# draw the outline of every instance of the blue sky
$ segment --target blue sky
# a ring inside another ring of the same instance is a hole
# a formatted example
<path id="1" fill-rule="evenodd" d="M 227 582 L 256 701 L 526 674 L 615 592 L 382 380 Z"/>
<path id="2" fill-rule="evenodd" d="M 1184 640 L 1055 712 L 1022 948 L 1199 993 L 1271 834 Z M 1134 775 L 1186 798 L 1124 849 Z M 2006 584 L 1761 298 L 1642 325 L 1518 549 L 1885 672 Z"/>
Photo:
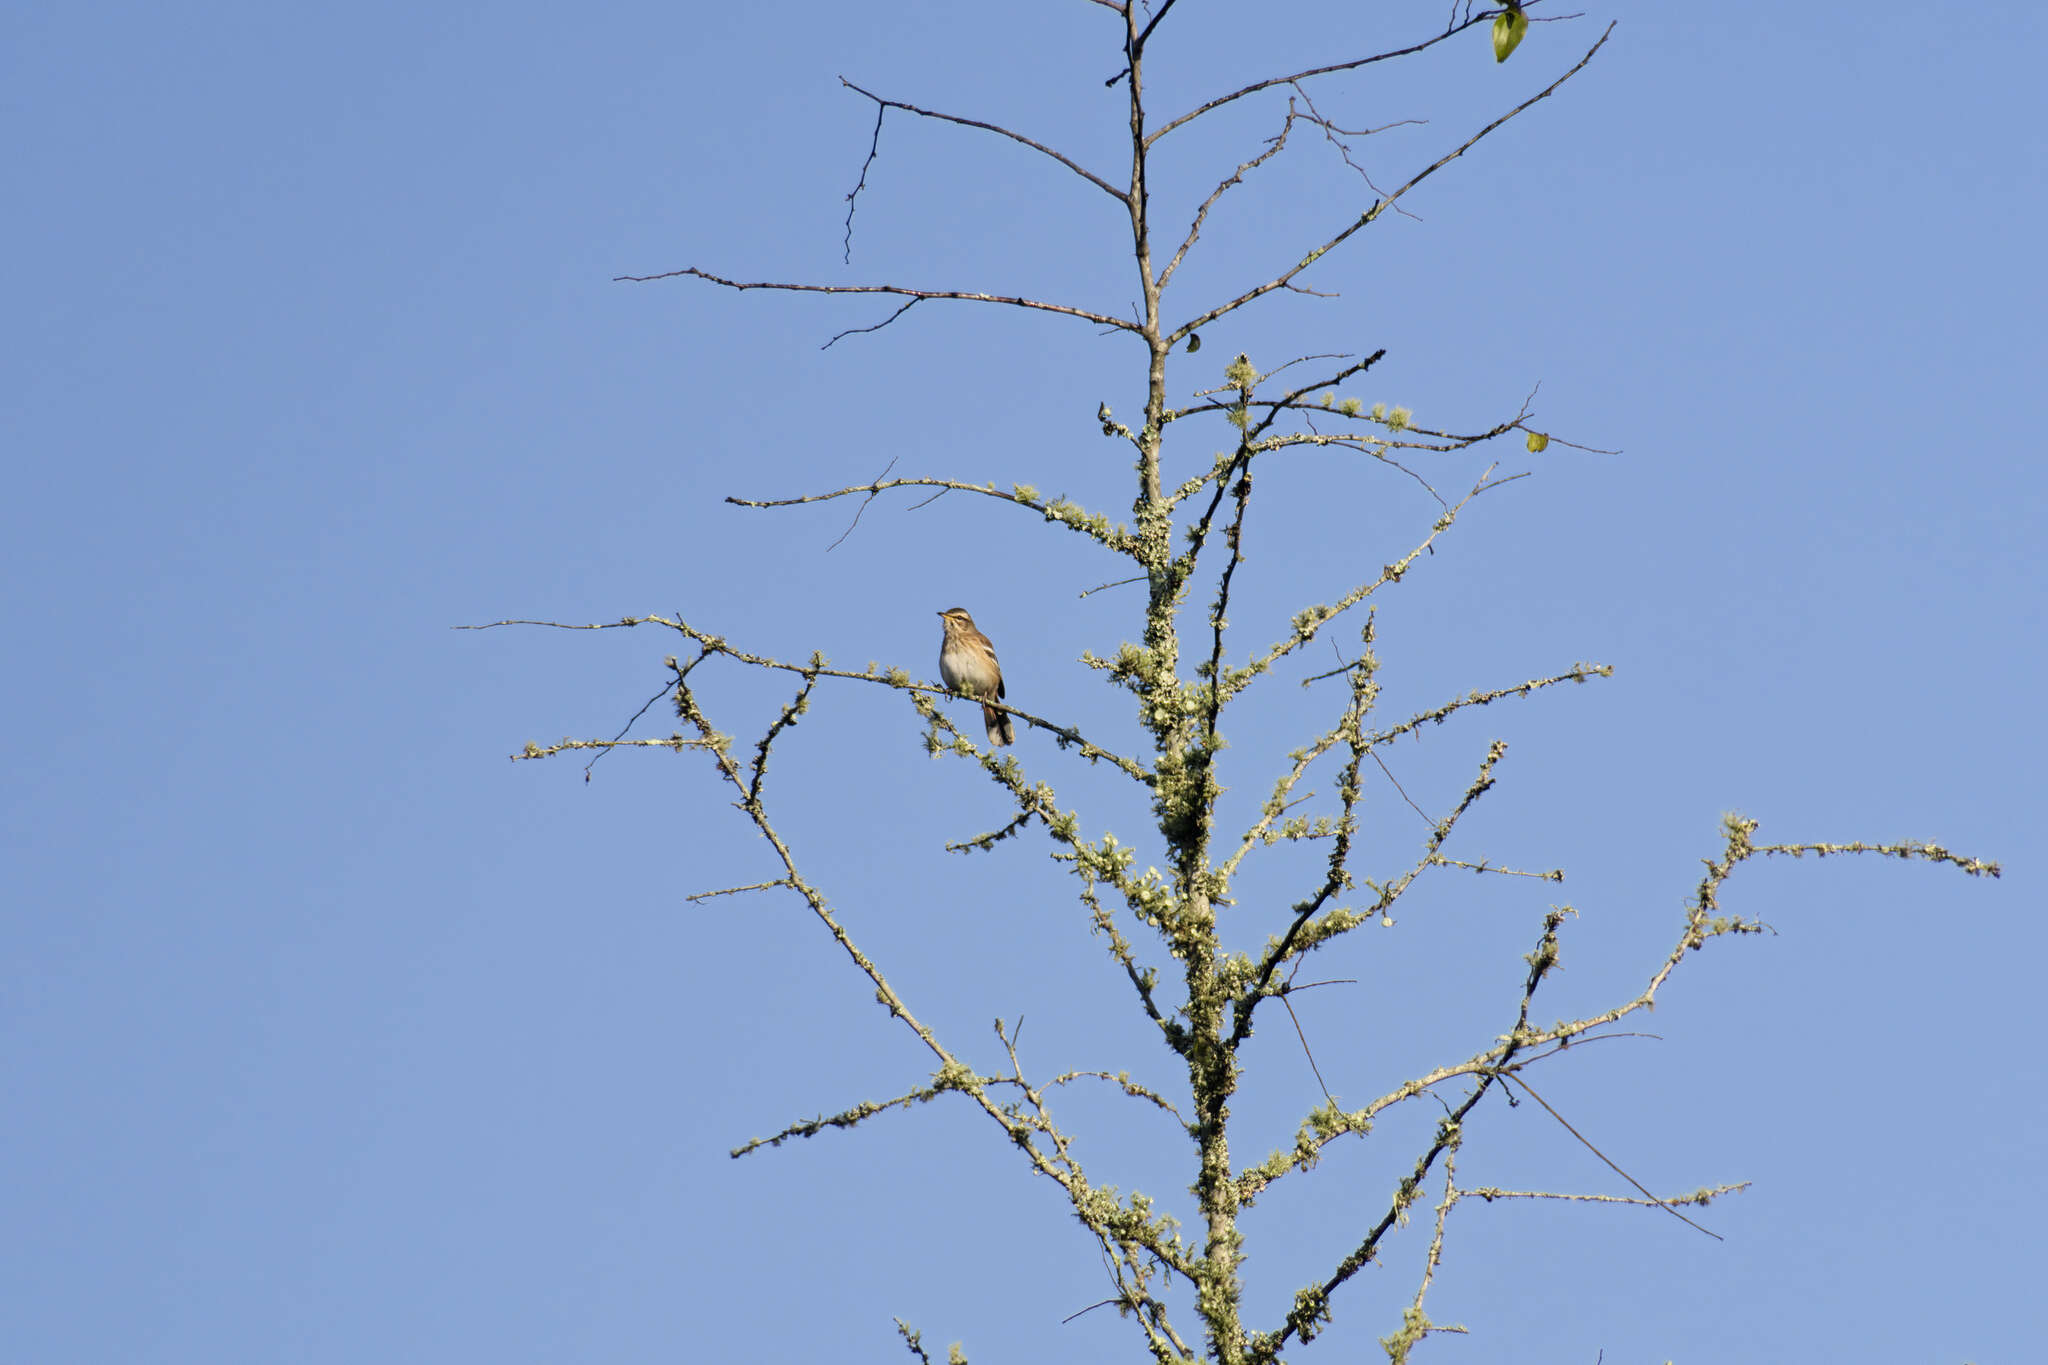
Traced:
<path id="1" fill-rule="evenodd" d="M 942 303 L 821 350 L 884 306 L 611 280 L 695 264 L 738 277 L 987 289 L 1127 311 L 1133 271 L 1109 201 L 1028 151 L 892 116 L 844 257 L 844 213 L 874 118 L 838 81 L 1019 128 L 1116 179 L 1124 116 L 1112 20 L 1096 6 L 405 6 L 42 6 L 4 21 L 5 531 L 8 745 L 0 1134 L 0 1336 L 16 1361 L 902 1359 L 894 1316 L 978 1359 L 1131 1360 L 1139 1337 L 1097 1303 L 1107 1281 L 1065 1205 L 959 1103 L 731 1161 L 741 1140 L 924 1082 L 931 1066 L 792 896 L 685 900 L 774 870 L 694 753 L 508 765 L 525 741 L 610 736 L 662 682 L 663 633 L 452 632 L 458 623 L 679 613 L 756 651 L 933 670 L 938 608 L 966 604 L 998 644 L 1017 704 L 1128 744 L 1130 712 L 1076 659 L 1132 636 L 1137 600 L 1105 553 L 985 499 L 879 500 L 840 546 L 849 504 L 761 513 L 725 505 L 909 474 L 1031 483 L 1122 516 L 1131 473 L 1093 414 L 1139 408 L 1138 348 L 1066 321 Z M 1453 852 L 1568 871 L 1566 884 L 1426 880 L 1396 925 L 1332 951 L 1299 1013 L 1330 1089 L 1355 1105 L 1498 1034 L 1547 904 L 1575 906 L 1547 1013 L 1578 1013 L 1632 992 L 1667 948 L 1724 810 L 1746 812 L 1768 840 L 1935 839 L 2006 864 L 1999 883 L 1898 863 L 1751 866 L 1727 896 L 1778 934 L 1713 944 L 1683 965 L 1642 1039 L 1583 1048 L 1536 1082 L 1574 1125 L 1655 1190 L 1754 1181 L 1701 1216 L 1722 1242 L 1643 1209 L 1463 1204 L 1429 1308 L 1474 1335 L 1433 1339 L 1424 1360 L 2014 1360 L 2038 1349 L 2040 848 L 2042 519 L 2041 8 L 1620 4 L 1542 26 L 1500 67 L 1481 33 L 1313 90 L 1349 128 L 1428 120 L 1353 141 L 1378 183 L 1395 183 L 1570 66 L 1611 18 L 1616 36 L 1588 69 L 1316 268 L 1314 288 L 1218 322 L 1168 376 L 1177 394 L 1214 386 L 1228 357 L 1389 350 L 1354 393 L 1458 430 L 1496 421 L 1539 384 L 1536 425 L 1615 454 L 1502 452 L 1527 477 L 1484 497 L 1379 610 L 1384 716 L 1599 659 L 1615 678 L 1460 718 L 1388 760 L 1425 809 L 1453 800 L 1493 737 L 1511 752 Z M 1039 840 L 964 860 L 939 849 L 1007 818 L 1000 795 L 970 765 L 927 760 L 901 698 L 850 685 L 823 689 L 770 775 L 798 856 L 914 1008 L 981 1066 L 998 1061 L 990 1020 L 1023 1018 L 1026 1064 L 1174 1078 Z M 1236 619 L 1245 651 L 1414 544 L 1434 506 L 1399 475 L 1306 455 L 1262 473 Z M 1226 7 L 1181 0 L 1151 51 L 1153 108 L 1173 112 L 1255 78 L 1413 42 L 1443 23 L 1444 5 Z M 1304 135 L 1219 209 L 1178 283 L 1181 316 L 1296 259 L 1369 195 L 1329 148 Z M 1431 1118 L 1416 1111 L 1263 1201 L 1247 1223 L 1252 1309 L 1267 1319 L 1381 1207 Z M 1460 1165 L 1469 1183 L 1620 1193 L 1618 1181 L 1535 1107 L 1487 1104 Z M 1078 1091 L 1065 1104 L 1093 1177 L 1185 1207 L 1181 1139 L 1160 1115 Z M 1172 225 L 1279 125 L 1278 93 L 1164 143 L 1153 203 Z M 1324 725 L 1330 694 L 1276 679 L 1232 728 L 1226 816 L 1255 809 L 1277 756 Z M 1270 1020 L 1250 1048 L 1241 1157 L 1282 1144 L 1320 1093 L 1291 1029 Z M 1373 1357 L 1413 1287 L 1427 1232 L 1418 1221 L 1296 1359 Z M 1156 860 L 1129 794 L 1026 734 L 1031 775 Z M 1245 881 L 1234 941 L 1262 942 L 1309 866 L 1278 851 Z M 1414 857 L 1423 825 L 1382 779 L 1366 796 L 1368 871 Z M 723 728 L 757 734 L 787 690 L 729 671 L 705 690 Z M 1189 468 L 1226 440 L 1220 428 L 1176 433 Z"/>

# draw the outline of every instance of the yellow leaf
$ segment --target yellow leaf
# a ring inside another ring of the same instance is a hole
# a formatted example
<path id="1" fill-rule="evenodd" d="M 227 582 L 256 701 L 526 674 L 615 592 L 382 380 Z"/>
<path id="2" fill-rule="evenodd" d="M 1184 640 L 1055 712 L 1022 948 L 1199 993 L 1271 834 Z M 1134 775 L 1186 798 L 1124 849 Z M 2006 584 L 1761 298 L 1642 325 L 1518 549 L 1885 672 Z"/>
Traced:
<path id="1" fill-rule="evenodd" d="M 1492 29 L 1492 43 L 1497 62 L 1504 62 L 1519 44 L 1526 32 L 1528 25 L 1527 17 L 1517 6 L 1496 16 Z"/>
<path id="2" fill-rule="evenodd" d="M 1526 449 L 1531 453 L 1539 453 L 1545 450 L 1550 441 L 1547 435 L 1533 431 L 1526 434 Z"/>

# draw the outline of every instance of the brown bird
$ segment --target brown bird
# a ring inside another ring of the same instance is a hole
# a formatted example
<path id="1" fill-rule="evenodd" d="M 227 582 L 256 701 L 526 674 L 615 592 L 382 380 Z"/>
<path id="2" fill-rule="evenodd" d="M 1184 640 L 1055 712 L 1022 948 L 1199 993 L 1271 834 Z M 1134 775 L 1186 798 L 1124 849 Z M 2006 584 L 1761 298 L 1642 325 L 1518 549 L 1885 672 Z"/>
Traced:
<path id="1" fill-rule="evenodd" d="M 944 630 L 940 659 L 940 674 L 947 687 L 970 698 L 1002 698 L 1006 695 L 1000 668 L 992 643 L 981 633 L 965 609 L 957 607 L 939 612 Z M 1013 745 L 1015 737 L 1011 716 L 984 703 L 982 710 L 987 737 L 993 746 Z"/>

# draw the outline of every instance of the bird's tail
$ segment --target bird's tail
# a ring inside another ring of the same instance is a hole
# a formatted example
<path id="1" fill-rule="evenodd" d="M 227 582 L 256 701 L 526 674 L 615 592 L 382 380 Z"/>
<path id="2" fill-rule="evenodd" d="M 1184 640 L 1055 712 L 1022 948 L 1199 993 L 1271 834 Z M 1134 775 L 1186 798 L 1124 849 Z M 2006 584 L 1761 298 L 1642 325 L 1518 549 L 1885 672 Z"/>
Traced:
<path id="1" fill-rule="evenodd" d="M 1014 728 L 1011 716 L 984 704 L 983 709 L 985 726 L 990 743 L 998 747 L 1014 744 L 1015 740 Z"/>

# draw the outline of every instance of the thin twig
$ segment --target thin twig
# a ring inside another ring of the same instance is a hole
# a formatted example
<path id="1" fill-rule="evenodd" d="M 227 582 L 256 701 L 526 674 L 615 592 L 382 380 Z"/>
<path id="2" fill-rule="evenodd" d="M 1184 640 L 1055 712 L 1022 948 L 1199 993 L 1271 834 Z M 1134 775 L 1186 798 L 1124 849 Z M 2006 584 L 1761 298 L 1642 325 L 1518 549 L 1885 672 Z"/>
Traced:
<path id="1" fill-rule="evenodd" d="M 1164 290 L 1181 264 L 1195 244 L 1211 210 L 1227 191 L 1242 183 L 1244 174 L 1260 166 L 1283 150 L 1296 117 L 1291 107 L 1279 134 L 1269 139 L 1265 150 L 1237 167 L 1234 173 L 1221 181 L 1199 207 L 1182 241 L 1160 276 L 1158 288 Z"/>
<path id="2" fill-rule="evenodd" d="M 747 885 L 730 887 L 692 894 L 686 897 L 688 901 L 695 903 L 726 896 L 792 886 L 789 879 L 785 877 Z"/>
<path id="3" fill-rule="evenodd" d="M 1134 543 L 1128 533 L 1110 525 L 1106 516 L 1090 512 L 1064 498 L 1044 499 L 1035 490 L 1019 484 L 1007 492 L 991 484 L 976 484 L 940 478 L 909 477 L 877 480 L 871 483 L 782 499 L 753 499 L 729 496 L 724 500 L 731 505 L 759 509 L 796 506 L 860 494 L 874 495 L 887 489 L 929 487 L 940 490 L 932 499 L 912 505 L 914 511 L 948 491 L 966 492 L 990 497 L 1034 511 L 1046 520 L 1058 522 L 1118 553 L 1128 553 Z"/>
<path id="4" fill-rule="evenodd" d="M 1020 297 L 969 291 L 927 290 L 891 285 L 826 285 L 768 281 L 742 282 L 715 275 L 694 266 L 646 275 L 624 275 L 613 277 L 615 282 L 651 282 L 684 277 L 692 277 L 738 291 L 758 289 L 838 295 L 882 294 L 919 299 L 937 299 L 1000 304 L 1084 319 L 1105 327 L 1132 332 L 1141 331 L 1137 324 L 1084 309 Z"/>
<path id="5" fill-rule="evenodd" d="M 827 547 L 827 554 L 836 549 L 852 532 L 856 527 L 867 506 L 878 496 L 880 491 L 879 485 L 901 457 L 892 457 L 884 471 L 877 475 L 872 486 L 874 489 L 860 505 L 845 531 Z M 913 305 L 905 304 L 906 309 Z"/>
<path id="6" fill-rule="evenodd" d="M 1058 151 L 1021 134 L 992 123 L 922 108 L 900 101 L 879 96 L 847 80 L 842 75 L 841 84 L 875 102 L 878 106 L 877 137 L 880 129 L 880 112 L 890 108 L 896 108 L 915 115 L 991 132 L 1029 147 L 1058 162 L 1114 198 L 1120 203 L 1128 204 L 1128 195 Z"/>
<path id="7" fill-rule="evenodd" d="M 1098 592 L 1111 588 L 1146 581 L 1147 575 L 1141 574 L 1123 579 L 1105 583 L 1084 591 L 1078 595 L 1081 599 Z"/>
<path id="8" fill-rule="evenodd" d="M 654 704 L 667 696 L 669 692 L 669 685 L 665 682 L 663 687 L 651 696 L 614 736 L 609 743 L 599 747 L 584 767 L 584 780 L 588 784 L 593 766 L 614 747 L 618 747 L 624 737 L 638 721 Z M 651 747 L 655 744 L 668 744 L 674 747 L 674 740 L 665 741 L 643 741 L 642 746 Z"/>
<path id="9" fill-rule="evenodd" d="M 1392 207 L 1413 188 L 1455 160 L 1500 127 L 1552 93 L 1585 67 L 1613 32 L 1612 23 L 1599 39 L 1576 64 L 1544 89 L 1485 126 L 1460 145 L 1408 179 L 1393 194 L 1381 200 L 1281 274 L 1182 324 L 1165 339 L 1170 347 L 1184 336 L 1264 295 L 1282 287 Z M 1152 135 L 1155 140 L 1175 124 Z M 1346 69 L 1342 65 L 1325 70 Z"/>
<path id="10" fill-rule="evenodd" d="M 1324 1098 L 1334 1109 L 1338 1103 L 1329 1090 L 1317 1064 L 1299 1019 L 1290 1002 L 1284 993 L 1279 997 L 1290 1018 L 1305 1056 L 1317 1081 Z"/>
<path id="11" fill-rule="evenodd" d="M 849 328 L 835 334 L 820 346 L 820 350 L 828 349 L 846 336 L 872 333 L 881 330 L 894 322 L 923 300 L 914 298 L 901 305 L 881 322 L 867 327 Z"/>
<path id="12" fill-rule="evenodd" d="M 1572 1126 L 1518 1074 L 1503 1073 L 1501 1079 L 1523 1089 L 1572 1136 L 1598 1159 L 1639 1191 L 1645 1198 L 1695 1229 L 1717 1240 L 1725 1239 L 1681 1213 L 1669 1203 L 1659 1198 L 1609 1158 Z"/>
<path id="13" fill-rule="evenodd" d="M 1346 71 L 1423 51 L 1444 41 L 1471 26 L 1484 21 L 1487 16 L 1483 14 L 1454 24 L 1436 36 L 1405 48 L 1379 53 L 1366 57 L 1261 80 L 1209 101 L 1180 116 L 1170 120 L 1145 136 L 1143 144 L 1147 149 L 1170 133 L 1215 109 L 1265 89 L 1294 84 L 1321 76 Z"/>
<path id="14" fill-rule="evenodd" d="M 1373 757 L 1383 773 L 1407 805 L 1427 824 L 1434 825 L 1434 821 L 1409 796 L 1379 755 L 1374 752 Z"/>
<path id="15" fill-rule="evenodd" d="M 863 163 L 856 187 L 845 197 L 848 205 L 843 242 L 843 263 L 850 264 L 851 254 L 851 231 L 859 193 L 865 188 L 867 172 L 878 156 L 880 135 L 886 108 L 878 105 L 876 122 L 871 139 L 871 147 Z"/>

